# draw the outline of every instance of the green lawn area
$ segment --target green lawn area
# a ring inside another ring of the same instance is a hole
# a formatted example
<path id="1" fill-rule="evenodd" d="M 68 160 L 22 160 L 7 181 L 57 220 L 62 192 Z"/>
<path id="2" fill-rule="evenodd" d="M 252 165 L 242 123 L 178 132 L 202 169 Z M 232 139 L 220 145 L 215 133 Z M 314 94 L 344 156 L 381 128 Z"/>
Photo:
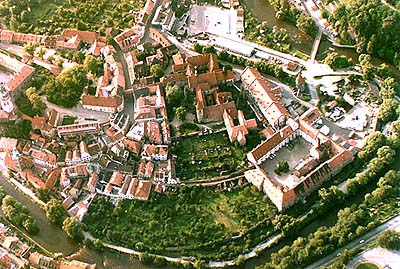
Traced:
<path id="1" fill-rule="evenodd" d="M 226 133 L 219 133 L 205 136 L 194 136 L 185 138 L 178 140 L 172 148 L 172 152 L 178 156 L 177 158 L 176 167 L 178 177 L 183 180 L 206 178 L 220 176 L 221 172 L 230 173 L 244 167 L 242 162 L 246 160 L 247 147 L 236 146 L 230 142 Z"/>
<path id="2" fill-rule="evenodd" d="M 259 192 L 252 187 L 248 186 L 229 192 L 215 192 L 213 188 L 207 189 L 198 187 L 192 188 L 178 189 L 176 193 L 152 194 L 152 202 L 146 202 L 134 200 L 123 200 L 115 207 L 106 197 L 97 197 L 92 204 L 84 221 L 89 231 L 97 238 L 109 242 L 138 250 L 171 255 L 212 255 L 216 257 L 238 254 L 247 247 L 258 243 L 260 239 L 249 236 L 245 239 L 231 242 L 220 241 L 247 231 L 251 226 L 268 217 L 277 213 L 276 208 Z M 269 222 L 261 228 L 264 238 L 274 229 Z M 186 250 L 172 248 L 186 246 Z"/>
<path id="3" fill-rule="evenodd" d="M 357 269 L 379 269 L 379 267 L 374 264 L 366 262 L 366 263 L 359 264 L 356 268 Z"/>
<path id="4" fill-rule="evenodd" d="M 66 116 L 63 117 L 62 125 L 67 125 L 74 124 L 76 119 L 77 119 L 76 117 Z"/>

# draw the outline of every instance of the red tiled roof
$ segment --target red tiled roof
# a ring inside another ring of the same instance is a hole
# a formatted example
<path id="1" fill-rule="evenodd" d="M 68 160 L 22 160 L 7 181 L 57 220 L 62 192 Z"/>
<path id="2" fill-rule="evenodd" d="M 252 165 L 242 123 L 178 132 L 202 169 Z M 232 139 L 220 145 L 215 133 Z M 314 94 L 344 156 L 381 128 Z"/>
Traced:
<path id="1" fill-rule="evenodd" d="M 263 142 L 249 153 L 253 155 L 253 156 L 256 161 L 260 159 L 262 157 L 268 152 L 274 148 L 280 143 L 293 133 L 292 129 L 288 126 L 286 126 L 277 132 L 268 139 Z"/>
<path id="2" fill-rule="evenodd" d="M 91 95 L 85 95 L 83 96 L 82 97 L 82 104 L 88 106 L 107 107 L 117 108 L 118 107 L 122 104 L 122 98 L 117 96 L 113 97 L 106 97 L 98 96 L 98 97 Z"/>

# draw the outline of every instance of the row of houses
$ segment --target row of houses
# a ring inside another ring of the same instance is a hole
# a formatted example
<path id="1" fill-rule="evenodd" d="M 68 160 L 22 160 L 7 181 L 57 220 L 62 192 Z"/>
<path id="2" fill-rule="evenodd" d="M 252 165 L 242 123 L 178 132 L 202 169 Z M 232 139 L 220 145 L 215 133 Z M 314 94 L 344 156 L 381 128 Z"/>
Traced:
<path id="1" fill-rule="evenodd" d="M 20 33 L 9 30 L 0 30 L 0 42 L 17 44 L 22 45 L 29 43 L 36 43 L 43 46 L 52 48 L 65 49 L 78 50 L 85 43 L 91 44 L 97 41 L 102 43 L 106 43 L 106 38 L 101 36 L 95 32 L 78 30 L 74 29 L 64 29 L 60 35 L 51 36 Z"/>

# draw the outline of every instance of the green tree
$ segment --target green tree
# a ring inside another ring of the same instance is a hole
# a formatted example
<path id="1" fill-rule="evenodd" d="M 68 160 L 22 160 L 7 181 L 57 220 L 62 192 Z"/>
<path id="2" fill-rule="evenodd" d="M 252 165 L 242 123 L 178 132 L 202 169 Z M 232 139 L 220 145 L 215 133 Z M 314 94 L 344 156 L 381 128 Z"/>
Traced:
<path id="1" fill-rule="evenodd" d="M 310 16 L 306 16 L 302 14 L 300 14 L 297 19 L 296 24 L 296 25 L 299 29 L 305 33 L 309 34 L 310 36 L 315 37 L 318 31 L 318 27 L 316 25 L 314 21 Z"/>
<path id="2" fill-rule="evenodd" d="M 28 99 L 31 104 L 35 114 L 42 116 L 47 108 L 47 105 L 42 100 L 38 94 L 36 89 L 35 87 L 31 87 L 26 90 L 26 93 L 25 93 Z"/>
<path id="3" fill-rule="evenodd" d="M 398 104 L 397 100 L 393 98 L 389 98 L 391 99 L 385 99 L 381 105 L 379 109 L 379 111 L 378 115 L 379 119 L 383 121 L 383 122 L 387 122 L 397 118 L 397 114 Z"/>
<path id="4" fill-rule="evenodd" d="M 385 248 L 393 250 L 400 250 L 400 233 L 393 230 L 387 230 L 378 237 L 377 240 L 378 245 Z"/>
<path id="5" fill-rule="evenodd" d="M 329 52 L 323 62 L 328 65 L 333 69 L 346 68 L 350 66 L 351 66 L 351 62 L 344 56 L 340 55 L 339 54 L 335 52 L 331 52 L 330 54 Z"/>
<path id="6" fill-rule="evenodd" d="M 155 64 L 150 67 L 150 71 L 151 75 L 155 77 L 157 79 L 161 78 L 164 74 L 164 71 L 160 64 Z"/>
<path id="7" fill-rule="evenodd" d="M 36 43 L 26 43 L 23 47 L 24 52 L 25 52 L 30 55 L 33 56 L 35 51 L 38 46 L 38 44 Z"/>
<path id="8" fill-rule="evenodd" d="M 370 55 L 362 54 L 359 57 L 359 62 L 361 69 L 360 71 L 362 75 L 364 80 L 369 80 L 373 79 L 375 72 L 375 68 L 372 63 Z"/>
<path id="9" fill-rule="evenodd" d="M 166 88 L 166 98 L 168 105 L 171 105 L 172 107 L 176 107 L 180 106 L 181 103 L 184 98 L 184 92 L 182 88 L 182 87 L 177 84 L 173 85 L 167 85 Z"/>
<path id="10" fill-rule="evenodd" d="M 280 160 L 278 164 L 276 169 L 274 170 L 279 176 L 282 173 L 287 173 L 289 170 L 289 165 L 287 161 L 285 160 Z"/>
<path id="11" fill-rule="evenodd" d="M 92 56 L 93 55 L 87 55 L 83 62 L 83 65 L 86 71 L 91 73 L 97 76 L 99 76 L 102 74 L 103 70 L 103 62 L 100 58 Z"/>
<path id="12" fill-rule="evenodd" d="M 242 267 L 243 267 L 245 263 L 245 259 L 243 255 L 239 255 L 235 260 L 235 265 L 241 268 Z"/>
<path id="13" fill-rule="evenodd" d="M 50 190 L 49 190 L 45 188 L 40 188 L 38 189 L 37 189 L 36 193 L 35 193 L 38 198 L 42 201 L 47 203 L 50 199 Z"/>
<path id="14" fill-rule="evenodd" d="M 80 64 L 83 64 L 85 59 L 86 59 L 84 53 L 80 51 L 78 51 L 74 53 L 72 60 L 73 61 Z"/>
<path id="15" fill-rule="evenodd" d="M 51 221 L 50 222 L 54 223 L 61 226 L 66 217 L 66 212 L 60 201 L 53 199 L 51 199 L 46 205 L 45 209 L 47 218 Z"/>
<path id="16" fill-rule="evenodd" d="M 380 93 L 380 97 L 381 95 L 382 99 L 386 99 L 395 98 L 395 97 L 398 93 L 400 91 L 400 87 L 399 83 L 397 83 L 395 79 L 391 77 L 389 77 L 385 79 L 381 85 Z"/>
<path id="17" fill-rule="evenodd" d="M 42 47 L 39 47 L 39 50 L 37 52 L 38 57 L 43 59 L 44 56 L 47 52 L 46 48 Z"/>
<path id="18" fill-rule="evenodd" d="M 6 195 L 6 193 L 3 187 L 1 185 L 0 188 L 0 200 L 1 202 Z"/>
<path id="19" fill-rule="evenodd" d="M 384 135 L 381 132 L 377 131 L 379 132 L 374 132 L 370 134 L 364 139 L 363 144 L 363 150 L 358 154 L 359 158 L 363 160 L 367 160 L 376 153 L 379 148 L 385 145 L 386 139 Z"/>
<path id="20" fill-rule="evenodd" d="M 35 234 L 39 233 L 39 228 L 35 219 L 34 219 L 30 216 L 25 216 L 23 222 L 22 221 L 22 226 L 31 234 Z"/>
<path id="21" fill-rule="evenodd" d="M 55 78 L 50 78 L 47 82 L 43 87 L 43 89 L 46 93 L 49 101 L 56 104 L 66 107 L 72 107 L 76 105 L 80 99 L 83 92 L 84 87 L 88 86 L 88 80 L 86 76 L 86 71 L 82 68 L 75 64 L 72 68 L 65 69 Z"/>
<path id="22" fill-rule="evenodd" d="M 62 225 L 63 230 L 67 233 L 67 235 L 73 239 L 78 241 L 82 241 L 83 239 L 83 230 L 82 225 L 78 220 L 73 217 L 67 217 L 63 222 L 63 227 Z"/>
<path id="23" fill-rule="evenodd" d="M 184 122 L 186 119 L 187 112 L 185 107 L 181 106 L 177 108 L 175 113 L 176 113 L 177 118 L 181 121 Z"/>

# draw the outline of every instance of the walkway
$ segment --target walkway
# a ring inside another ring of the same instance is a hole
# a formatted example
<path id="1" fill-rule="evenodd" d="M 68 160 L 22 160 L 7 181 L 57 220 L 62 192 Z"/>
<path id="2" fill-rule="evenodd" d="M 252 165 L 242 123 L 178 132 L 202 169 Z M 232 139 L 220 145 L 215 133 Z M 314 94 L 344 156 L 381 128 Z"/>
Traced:
<path id="1" fill-rule="evenodd" d="M 322 32 L 323 31 L 319 30 L 314 42 L 313 45 L 311 53 L 310 61 L 313 63 L 315 63 L 315 59 L 318 52 L 319 47 L 322 37 Z"/>

